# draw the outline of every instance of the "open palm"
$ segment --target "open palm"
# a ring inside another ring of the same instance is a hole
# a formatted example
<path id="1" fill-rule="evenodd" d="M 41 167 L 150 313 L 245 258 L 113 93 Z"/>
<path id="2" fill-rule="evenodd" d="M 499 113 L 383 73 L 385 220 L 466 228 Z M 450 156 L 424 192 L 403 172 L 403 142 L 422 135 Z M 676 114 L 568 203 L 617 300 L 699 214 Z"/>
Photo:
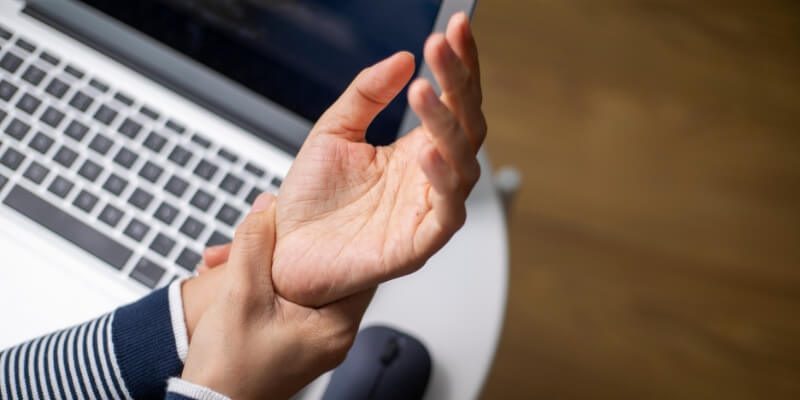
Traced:
<path id="1" fill-rule="evenodd" d="M 364 142 L 365 132 L 376 115 L 401 92 L 414 73 L 415 64 L 412 54 L 401 52 L 361 72 L 334 105 L 329 108 L 313 128 L 295 160 L 281 188 L 276 207 L 276 244 L 273 260 L 272 278 L 279 295 L 302 305 L 319 306 L 374 287 L 381 282 L 415 271 L 450 239 L 466 219 L 465 200 L 480 175 L 476 154 L 486 135 L 486 124 L 481 108 L 482 99 L 477 51 L 466 15 L 462 13 L 452 17 L 445 34 L 433 34 L 425 45 L 425 58 L 443 92 L 439 97 L 429 82 L 420 78 L 409 87 L 409 103 L 423 124 L 388 147 L 376 147 Z M 219 265 L 226 259 L 231 246 L 208 249 L 204 255 L 206 268 Z"/>
<path id="2" fill-rule="evenodd" d="M 423 124 L 390 146 L 376 147 L 364 142 L 364 134 L 371 121 L 402 89 L 414 73 L 414 59 L 409 53 L 399 53 L 363 71 L 342 96 L 319 120 L 301 149 L 278 195 L 276 222 L 277 238 L 273 262 L 273 280 L 282 296 L 302 304 L 321 305 L 374 286 L 381 282 L 415 271 L 460 228 L 466 217 L 464 201 L 479 177 L 480 171 L 475 155 L 485 135 L 485 122 L 482 115 L 476 49 L 464 14 L 453 17 L 446 35 L 436 34 L 426 44 L 426 58 L 443 90 L 442 97 L 437 96 L 429 83 L 420 78 L 409 87 L 409 102 Z"/>

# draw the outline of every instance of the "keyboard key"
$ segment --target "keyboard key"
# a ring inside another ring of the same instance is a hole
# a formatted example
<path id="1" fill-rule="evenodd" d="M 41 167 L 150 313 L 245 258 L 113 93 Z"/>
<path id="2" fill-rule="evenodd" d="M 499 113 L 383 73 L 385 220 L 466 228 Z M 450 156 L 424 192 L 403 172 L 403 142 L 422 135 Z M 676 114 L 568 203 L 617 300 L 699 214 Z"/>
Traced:
<path id="1" fill-rule="evenodd" d="M 94 115 L 94 118 L 98 121 L 106 125 L 110 125 L 119 113 L 116 110 L 104 104 L 97 111 Z"/>
<path id="2" fill-rule="evenodd" d="M 76 152 L 62 145 L 57 152 L 54 157 L 55 161 L 63 166 L 68 168 L 72 166 L 78 155 Z"/>
<path id="3" fill-rule="evenodd" d="M 131 106 L 132 105 L 134 101 L 128 96 L 120 92 L 118 92 L 114 95 L 114 99 L 127 106 Z"/>
<path id="4" fill-rule="evenodd" d="M 20 65 L 22 64 L 23 60 L 17 56 L 12 53 L 7 52 L 0 61 L 0 67 L 12 73 L 16 72 Z"/>
<path id="5" fill-rule="evenodd" d="M 29 146 L 33 149 L 42 154 L 45 154 L 51 147 L 54 142 L 54 140 L 43 132 L 37 132 L 33 139 L 29 142 Z"/>
<path id="6" fill-rule="evenodd" d="M 0 124 L 5 119 L 8 114 L 7 113 L 5 110 L 0 109 Z"/>
<path id="7" fill-rule="evenodd" d="M 81 190 L 81 191 L 78 195 L 73 202 L 73 206 L 74 205 L 87 213 L 90 213 L 97 203 L 99 198 L 85 190 Z"/>
<path id="8" fill-rule="evenodd" d="M 241 211 L 232 206 L 228 204 L 224 204 L 216 216 L 217 219 L 232 227 L 234 227 L 236 223 L 241 215 Z"/>
<path id="9" fill-rule="evenodd" d="M 195 133 L 191 138 L 191 141 L 199 145 L 204 148 L 209 148 L 211 144 L 211 142 L 200 134 Z"/>
<path id="10" fill-rule="evenodd" d="M 57 78 L 53 78 L 48 85 L 45 90 L 48 93 L 57 99 L 61 99 L 68 90 L 69 88 L 68 84 Z"/>
<path id="11" fill-rule="evenodd" d="M 135 153 L 127 148 L 122 147 L 114 158 L 114 162 L 126 168 L 130 168 L 136 161 L 138 157 Z"/>
<path id="12" fill-rule="evenodd" d="M 174 195 L 179 198 L 182 197 L 188 187 L 188 182 L 181 178 L 176 176 L 172 176 L 168 181 L 165 186 L 166 190 Z"/>
<path id="13" fill-rule="evenodd" d="M 60 62 L 59 58 L 46 51 L 45 51 L 40 54 L 40 58 L 47 63 L 53 66 L 57 66 Z"/>
<path id="14" fill-rule="evenodd" d="M 25 172 L 24 177 L 36 184 L 41 184 L 49 173 L 49 169 L 34 160 L 29 166 Z"/>
<path id="15" fill-rule="evenodd" d="M 145 224 L 139 220 L 134 217 L 124 231 L 124 234 L 137 241 L 141 241 L 145 237 L 148 232 L 150 228 Z"/>
<path id="16" fill-rule="evenodd" d="M 190 202 L 192 205 L 196 207 L 202 211 L 207 211 L 211 205 L 215 200 L 213 196 L 206 192 L 201 189 L 199 189 L 192 198 Z"/>
<path id="17" fill-rule="evenodd" d="M 233 195 L 237 195 L 241 189 L 243 185 L 243 180 L 228 173 L 223 179 L 221 183 L 220 182 L 220 187 L 227 192 Z"/>
<path id="18" fill-rule="evenodd" d="M 64 118 L 65 114 L 49 105 L 45 112 L 41 115 L 40 120 L 49 126 L 53 128 L 57 128 L 58 126 Z"/>
<path id="19" fill-rule="evenodd" d="M 93 78 L 89 81 L 89 85 L 96 89 L 101 93 L 105 93 L 109 90 L 109 86 L 103 82 L 95 78 Z"/>
<path id="20" fill-rule="evenodd" d="M 214 246 L 224 244 L 231 242 L 231 238 L 217 231 L 214 231 L 208 240 L 206 244 L 206 246 Z"/>
<path id="21" fill-rule="evenodd" d="M 185 132 L 185 128 L 183 125 L 176 122 L 172 120 L 168 120 L 166 123 L 166 127 L 177 133 L 182 134 Z"/>
<path id="22" fill-rule="evenodd" d="M 40 198 L 36 195 L 16 184 L 6 197 L 4 203 L 27 217 L 117 269 L 122 269 L 133 254 L 131 250 L 108 237 L 81 221 Z"/>
<path id="23" fill-rule="evenodd" d="M 90 160 L 86 160 L 81 167 L 77 173 L 91 182 L 94 182 L 97 178 L 102 172 L 103 168 L 96 163 Z"/>
<path id="24" fill-rule="evenodd" d="M 142 128 L 142 125 L 135 121 L 127 117 L 117 130 L 124 135 L 134 140 Z"/>
<path id="25" fill-rule="evenodd" d="M 259 195 L 265 191 L 257 187 L 254 187 L 248 194 L 245 200 L 248 204 L 252 204 Z"/>
<path id="26" fill-rule="evenodd" d="M 142 210 L 145 210 L 153 200 L 153 195 L 144 191 L 143 189 L 137 188 L 131 195 L 127 202 Z"/>
<path id="27" fill-rule="evenodd" d="M 191 272 L 194 271 L 202 259 L 201 255 L 187 248 L 184 248 L 176 260 L 176 264 Z"/>
<path id="28" fill-rule="evenodd" d="M 25 72 L 22 77 L 26 81 L 30 83 L 35 86 L 38 86 L 42 81 L 46 75 L 46 73 L 35 65 L 30 65 Z"/>
<path id="29" fill-rule="evenodd" d="M 194 174 L 206 180 L 211 180 L 217 172 L 218 168 L 216 165 L 204 159 L 199 162 L 199 163 L 194 170 Z"/>
<path id="30" fill-rule="evenodd" d="M 116 174 L 112 173 L 108 178 L 104 184 L 103 187 L 105 190 L 117 196 L 121 194 L 128 185 L 128 181 L 121 177 Z"/>
<path id="31" fill-rule="evenodd" d="M 0 99 L 5 101 L 9 101 L 17 91 L 19 89 L 15 85 L 3 79 L 0 83 Z"/>
<path id="32" fill-rule="evenodd" d="M 76 120 L 72 120 L 66 128 L 65 130 L 65 134 L 78 142 L 82 141 L 89 129 L 88 126 Z"/>
<path id="33" fill-rule="evenodd" d="M 78 79 L 82 79 L 84 76 L 84 72 L 76 67 L 72 65 L 67 65 L 64 70 L 66 73 Z"/>
<path id="34" fill-rule="evenodd" d="M 263 177 L 265 174 L 265 170 L 249 162 L 244 167 L 246 171 L 252 174 L 257 177 Z"/>
<path id="35" fill-rule="evenodd" d="M 144 146 L 152 150 L 156 153 L 160 153 L 164 146 L 166 142 L 166 138 L 155 132 L 151 132 L 145 140 L 144 142 Z"/>
<path id="36" fill-rule="evenodd" d="M 158 120 L 159 116 L 158 112 L 146 106 L 142 106 L 139 111 L 143 115 L 144 115 L 152 120 Z"/>
<path id="37" fill-rule="evenodd" d="M 149 161 L 148 160 L 141 169 L 139 173 L 140 176 L 152 183 L 156 182 L 163 172 L 163 168 L 162 168 L 155 164 Z"/>
<path id="38" fill-rule="evenodd" d="M 15 117 L 8 125 L 5 130 L 5 133 L 19 141 L 22 141 L 29 131 L 31 126 Z"/>
<path id="39" fill-rule="evenodd" d="M 89 148 L 93 150 L 101 155 L 105 155 L 110 149 L 113 145 L 113 141 L 109 138 L 102 134 L 98 133 L 92 140 L 89 145 Z"/>
<path id="40" fill-rule="evenodd" d="M 99 220 L 103 222 L 111 227 L 116 227 L 124 215 L 123 211 L 109 204 L 107 204 L 98 216 Z"/>
<path id="41" fill-rule="evenodd" d="M 12 170 L 17 170 L 22 162 L 24 161 L 25 157 L 22 153 L 12 148 L 8 148 L 0 159 L 0 163 Z"/>
<path id="42" fill-rule="evenodd" d="M 12 35 L 12 33 L 0 26 L 0 38 L 7 40 L 11 39 Z"/>
<path id="43" fill-rule="evenodd" d="M 165 257 L 167 257 L 176 244 L 175 240 L 172 239 L 161 233 L 159 233 L 153 240 L 150 245 L 150 249 L 159 254 Z"/>
<path id="44" fill-rule="evenodd" d="M 273 177 L 273 178 L 271 181 L 271 185 L 276 188 L 280 188 L 280 187 L 282 184 L 282 179 L 278 177 Z"/>
<path id="45" fill-rule="evenodd" d="M 169 155 L 168 159 L 173 162 L 180 166 L 185 166 L 191 158 L 192 156 L 191 152 L 179 145 L 176 145 L 172 152 Z"/>
<path id="46" fill-rule="evenodd" d="M 22 38 L 18 38 L 15 43 L 17 47 L 26 51 L 27 52 L 31 53 L 35 51 L 36 47 L 34 44 Z"/>
<path id="47" fill-rule="evenodd" d="M 178 209 L 172 206 L 166 202 L 162 202 L 154 214 L 155 218 L 163 222 L 168 225 L 171 225 L 174 220 L 179 213 Z"/>
<path id="48" fill-rule="evenodd" d="M 1 174 L 0 175 L 0 192 L 4 188 L 8 181 L 8 178 Z"/>
<path id="49" fill-rule="evenodd" d="M 233 163 L 237 162 L 238 160 L 238 156 L 226 149 L 222 148 L 218 151 L 218 155 L 223 158 Z"/>
<path id="50" fill-rule="evenodd" d="M 90 107 L 94 100 L 91 96 L 82 91 L 78 91 L 72 98 L 69 103 L 72 107 L 82 112 L 84 112 Z"/>
<path id="51" fill-rule="evenodd" d="M 25 93 L 16 104 L 17 108 L 29 114 L 33 114 L 38 108 L 41 104 L 41 100 L 34 97 L 28 93 Z"/>
<path id="52" fill-rule="evenodd" d="M 190 216 L 189 215 L 181 227 L 180 231 L 187 236 L 192 239 L 197 239 L 205 228 L 204 224 L 198 220 Z"/>
<path id="53" fill-rule="evenodd" d="M 149 288 L 155 288 L 164 275 L 166 270 L 164 268 L 145 258 L 142 258 L 136 265 L 129 276 Z"/>
<path id="54" fill-rule="evenodd" d="M 67 196 L 74 186 L 74 184 L 63 177 L 59 175 L 53 181 L 48 188 L 48 191 L 61 198 L 65 198 Z"/>

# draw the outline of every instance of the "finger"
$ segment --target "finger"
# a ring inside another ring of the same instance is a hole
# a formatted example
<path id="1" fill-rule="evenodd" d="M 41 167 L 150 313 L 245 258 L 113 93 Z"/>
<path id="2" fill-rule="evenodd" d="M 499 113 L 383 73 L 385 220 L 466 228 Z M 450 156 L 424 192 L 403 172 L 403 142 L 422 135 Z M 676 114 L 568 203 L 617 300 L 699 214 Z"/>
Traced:
<path id="1" fill-rule="evenodd" d="M 460 12 L 451 17 L 446 30 L 446 38 L 451 47 L 465 65 L 470 69 L 471 76 L 480 82 L 480 69 L 478 52 L 476 43 L 473 35 L 468 17 L 465 12 Z"/>
<path id="2" fill-rule="evenodd" d="M 446 162 L 439 155 L 435 147 L 431 146 L 420 152 L 419 161 L 421 168 L 431 183 L 431 188 L 428 192 L 428 201 L 432 210 L 424 217 L 414 238 L 416 248 L 421 250 L 424 255 L 431 255 L 445 244 L 449 237 L 462 226 L 466 218 L 465 200 L 466 196 L 459 188 L 460 184 L 460 179 Z"/>
<path id="3" fill-rule="evenodd" d="M 459 119 L 472 145 L 473 152 L 477 152 L 483 142 L 486 132 L 486 123 L 481 108 L 482 96 L 479 82 L 473 78 L 470 70 L 454 51 L 445 36 L 441 34 L 433 34 L 424 47 L 426 60 L 442 90 L 442 100 Z"/>
<path id="4" fill-rule="evenodd" d="M 228 259 L 231 247 L 231 243 L 221 244 L 223 245 L 212 246 L 205 249 L 203 253 L 203 265 L 207 268 L 213 268 L 223 263 Z"/>
<path id="5" fill-rule="evenodd" d="M 462 177 L 464 186 L 469 186 L 469 178 L 466 173 L 469 172 L 475 162 L 475 158 L 471 145 L 464 134 L 458 121 L 455 117 L 436 95 L 431 85 L 423 79 L 419 79 L 412 84 L 409 90 L 409 103 L 420 118 L 424 127 L 431 135 L 431 139 L 442 158 L 448 162 L 455 173 Z"/>
<path id="6" fill-rule="evenodd" d="M 407 52 L 400 52 L 362 71 L 358 75 L 340 97 L 319 119 L 317 126 L 325 128 L 316 131 L 331 133 L 343 136 L 350 140 L 357 141 L 363 140 L 366 130 L 376 116 L 381 111 L 396 97 L 412 77 L 415 67 L 414 56 Z"/>
<path id="7" fill-rule="evenodd" d="M 201 263 L 196 266 L 195 271 L 198 274 L 202 274 L 210 269 L 208 266 L 201 262 Z"/>
<path id="8" fill-rule="evenodd" d="M 231 269 L 236 287 L 246 293 L 272 293 L 271 266 L 275 238 L 274 213 L 275 197 L 268 193 L 262 193 L 255 201 L 250 212 L 236 230 L 229 255 L 228 265 Z"/>

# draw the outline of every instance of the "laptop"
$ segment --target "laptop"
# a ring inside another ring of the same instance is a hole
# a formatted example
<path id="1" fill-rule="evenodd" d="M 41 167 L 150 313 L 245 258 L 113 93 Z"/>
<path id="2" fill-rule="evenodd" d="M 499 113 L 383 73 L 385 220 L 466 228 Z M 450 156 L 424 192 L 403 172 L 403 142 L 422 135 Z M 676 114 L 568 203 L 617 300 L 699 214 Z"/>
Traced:
<path id="1" fill-rule="evenodd" d="M 432 30 L 443 30 L 452 13 L 471 10 L 474 0 L 225 0 L 29 0 L 0 0 L 0 260 L 0 313 L 8 323 L 0 332 L 0 348 L 97 316 L 193 272 L 206 246 L 228 242 L 253 199 L 263 191 L 278 193 L 282 181 L 314 121 L 336 99 L 359 70 L 399 50 L 412 51 L 421 64 L 423 43 Z M 366 135 L 371 143 L 387 144 L 418 124 L 402 94 L 377 119 Z M 430 76 L 423 64 L 418 73 Z"/>

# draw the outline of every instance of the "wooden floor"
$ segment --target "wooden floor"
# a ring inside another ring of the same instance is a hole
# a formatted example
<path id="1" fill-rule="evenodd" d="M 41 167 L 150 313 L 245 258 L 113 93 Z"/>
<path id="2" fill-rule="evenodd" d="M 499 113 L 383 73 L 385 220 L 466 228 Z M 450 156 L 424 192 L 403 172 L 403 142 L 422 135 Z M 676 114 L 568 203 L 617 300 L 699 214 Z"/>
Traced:
<path id="1" fill-rule="evenodd" d="M 525 177 L 510 220 L 511 278 L 507 319 L 496 362 L 483 394 L 485 399 L 578 399 L 589 398 L 640 399 L 800 399 L 800 2 L 793 0 L 734 1 L 658 0 L 481 0 L 474 22 L 482 56 L 486 111 L 490 127 L 488 149 L 494 165 L 516 165 Z"/>

